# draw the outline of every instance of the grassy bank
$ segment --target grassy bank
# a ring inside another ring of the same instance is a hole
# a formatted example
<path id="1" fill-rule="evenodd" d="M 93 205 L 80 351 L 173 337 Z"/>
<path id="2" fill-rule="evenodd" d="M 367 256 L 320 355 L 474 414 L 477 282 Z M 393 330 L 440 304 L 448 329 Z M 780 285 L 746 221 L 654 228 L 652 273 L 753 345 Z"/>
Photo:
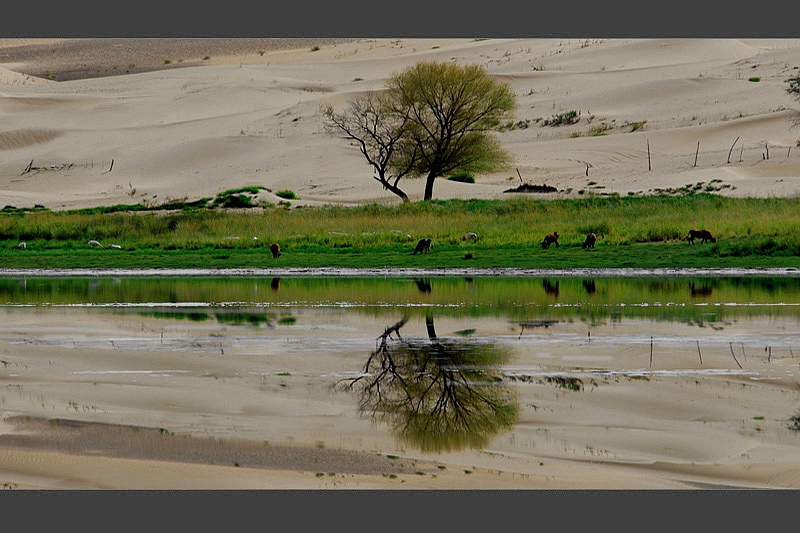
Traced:
<path id="1" fill-rule="evenodd" d="M 800 266 L 800 198 L 728 198 L 704 193 L 688 196 L 606 197 L 567 199 L 447 200 L 388 206 L 293 208 L 274 206 L 245 209 L 199 208 L 189 206 L 178 210 L 130 211 L 114 209 L 75 212 L 27 211 L 4 212 L 0 218 L 0 259 L 4 268 L 148 268 L 347 267 L 351 268 L 416 267 L 428 268 L 469 267 L 571 268 L 576 267 L 777 267 Z M 690 228 L 707 228 L 717 237 L 717 242 L 691 245 L 685 239 Z M 422 237 L 432 238 L 434 245 L 430 254 L 411 254 L 415 244 Z M 559 246 L 544 250 L 540 244 L 545 235 L 554 231 L 560 233 Z M 583 249 L 581 245 L 588 231 L 601 235 L 595 249 Z M 280 258 L 273 258 L 268 248 L 271 243 L 279 243 L 283 252 Z M 479 236 L 475 241 L 463 239 L 471 231 Z M 89 247 L 88 240 L 100 241 L 102 247 Z"/>

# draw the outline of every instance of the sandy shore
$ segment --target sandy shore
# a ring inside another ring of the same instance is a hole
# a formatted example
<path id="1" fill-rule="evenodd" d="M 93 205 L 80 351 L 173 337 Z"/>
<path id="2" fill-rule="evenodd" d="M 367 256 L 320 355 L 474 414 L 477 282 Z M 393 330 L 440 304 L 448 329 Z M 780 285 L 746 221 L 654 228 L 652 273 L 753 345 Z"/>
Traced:
<path id="1" fill-rule="evenodd" d="M 518 181 L 555 186 L 560 191 L 542 197 L 574 197 L 593 194 L 644 194 L 696 185 L 726 196 L 793 196 L 800 192 L 800 134 L 794 123 L 798 102 L 786 92 L 786 78 L 798 75 L 800 40 L 758 39 L 545 39 L 169 40 L 82 40 L 0 40 L 0 205 L 65 209 L 122 203 L 155 203 L 212 196 L 224 190 L 249 185 L 267 186 L 263 199 L 277 203 L 274 191 L 291 188 L 300 198 L 293 205 L 396 203 L 398 199 L 378 186 L 355 148 L 322 132 L 319 105 L 344 106 L 350 96 L 381 87 L 390 73 L 424 59 L 479 63 L 511 85 L 519 100 L 518 127 L 498 134 L 515 158 L 514 169 L 476 177 L 476 184 L 438 181 L 435 198 L 505 198 Z M 24 314 L 6 313 L 0 349 L 0 486 L 9 489 L 607 489 L 800 488 L 799 435 L 785 427 L 785 418 L 797 408 L 796 359 L 750 357 L 748 374 L 739 374 L 724 346 L 716 366 L 724 375 L 709 375 L 696 365 L 696 351 L 673 347 L 659 359 L 671 363 L 643 380 L 603 373 L 594 389 L 558 402 L 547 387 L 519 386 L 524 414 L 514 438 L 499 438 L 485 449 L 436 455 L 405 448 L 352 413 L 352 398 L 329 395 L 310 366 L 291 385 L 320 411 L 309 421 L 296 418 L 278 381 L 267 383 L 256 403 L 251 384 L 237 374 L 247 358 L 216 362 L 211 370 L 182 353 L 121 347 L 114 361 L 136 361 L 144 368 L 182 369 L 197 379 L 135 384 L 132 378 L 82 377 L 69 342 L 87 342 L 80 359 L 90 367 L 108 356 L 102 340 L 139 337 L 120 323 L 92 318 L 85 329 L 66 316 L 44 324 Z M 554 370 L 570 367 L 583 356 L 568 346 L 519 354 Z M 613 370 L 631 371 L 638 347 L 608 341 L 597 354 Z M 545 128 L 536 121 L 573 109 L 581 111 L 578 124 Z M 647 336 L 690 338 L 672 325 L 647 325 Z M 413 200 L 422 197 L 422 182 L 403 184 Z M 56 327 L 62 346 L 26 340 L 47 338 Z M 229 400 L 231 411 L 207 401 L 210 396 Z M 187 416 L 203 406 L 206 416 Z M 607 339 L 622 333 L 610 326 Z M 693 370 L 673 376 L 672 368 Z"/>

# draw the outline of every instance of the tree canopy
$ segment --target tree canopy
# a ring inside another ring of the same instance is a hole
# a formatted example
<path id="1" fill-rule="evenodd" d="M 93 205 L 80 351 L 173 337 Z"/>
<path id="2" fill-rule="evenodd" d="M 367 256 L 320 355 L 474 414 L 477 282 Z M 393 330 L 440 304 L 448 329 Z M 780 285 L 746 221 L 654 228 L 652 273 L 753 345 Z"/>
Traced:
<path id="1" fill-rule="evenodd" d="M 432 199 L 435 179 L 452 173 L 492 171 L 505 167 L 512 161 L 510 155 L 492 135 L 493 129 L 516 109 L 515 96 L 508 85 L 494 80 L 478 65 L 459 65 L 454 63 L 420 62 L 391 76 L 384 91 L 354 98 L 349 108 L 343 114 L 335 114 L 330 106 L 323 110 L 327 131 L 339 133 L 358 144 L 361 152 L 376 172 L 375 179 L 407 202 L 409 197 L 397 186 L 401 177 L 426 178 L 424 200 Z"/>

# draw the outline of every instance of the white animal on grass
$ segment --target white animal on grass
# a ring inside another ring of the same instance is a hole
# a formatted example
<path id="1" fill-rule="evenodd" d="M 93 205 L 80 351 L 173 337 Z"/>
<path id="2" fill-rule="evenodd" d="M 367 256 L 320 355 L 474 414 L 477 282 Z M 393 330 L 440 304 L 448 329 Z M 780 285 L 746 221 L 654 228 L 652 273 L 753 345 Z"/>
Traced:
<path id="1" fill-rule="evenodd" d="M 17 246 L 17 248 L 22 249 L 28 248 L 26 242 L 20 242 Z"/>
<path id="2" fill-rule="evenodd" d="M 97 247 L 101 247 L 102 246 L 99 241 L 93 240 L 89 240 L 88 243 L 89 246 Z"/>
<path id="3" fill-rule="evenodd" d="M 468 232 L 463 238 L 463 240 L 477 240 L 478 237 L 476 233 L 472 232 Z"/>
<path id="4" fill-rule="evenodd" d="M 122 246 L 117 244 L 112 244 L 111 243 L 110 248 L 117 249 L 122 249 Z"/>

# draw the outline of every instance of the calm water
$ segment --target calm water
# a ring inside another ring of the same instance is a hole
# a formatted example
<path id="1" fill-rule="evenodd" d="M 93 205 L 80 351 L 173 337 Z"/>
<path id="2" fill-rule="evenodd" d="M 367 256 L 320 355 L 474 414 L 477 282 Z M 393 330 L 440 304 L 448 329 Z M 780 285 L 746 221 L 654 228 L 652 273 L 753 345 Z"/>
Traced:
<path id="1" fill-rule="evenodd" d="M 669 373 L 728 374 L 771 380 L 769 362 L 795 357 L 800 347 L 800 277 L 499 278 L 185 277 L 94 277 L 0 278 L 0 311 L 5 323 L 1 336 L 6 364 L 14 361 L 16 347 L 46 346 L 52 365 L 63 364 L 66 379 L 138 387 L 140 403 L 164 395 L 164 379 L 174 394 L 207 386 L 216 397 L 242 398 L 267 392 L 281 399 L 281 407 L 257 405 L 257 399 L 229 410 L 262 414 L 258 417 L 228 414 L 219 426 L 238 424 L 237 435 L 282 440 L 286 435 L 270 433 L 269 418 L 296 416 L 298 433 L 322 435 L 332 430 L 322 417 L 362 417 L 375 422 L 362 430 L 389 434 L 407 444 L 430 452 L 482 447 L 499 435 L 512 434 L 526 408 L 518 399 L 520 385 L 545 384 L 565 390 L 582 390 L 593 380 L 610 376 L 663 376 Z M 49 412 L 64 408 L 105 414 L 112 423 L 127 420 L 126 409 L 101 405 L 101 394 L 91 387 L 69 397 L 49 392 L 50 386 L 29 383 L 24 390 L 36 393 L 3 395 L 5 408 Z M 196 402 L 175 400 L 173 409 L 152 410 L 152 417 L 173 428 L 191 429 L 201 419 L 212 426 L 218 413 Z M 36 364 L 34 359 L 5 367 L 6 391 Z M 316 390 L 301 396 L 286 385 L 292 376 L 304 376 Z M 669 360 L 654 354 L 653 346 L 681 352 Z"/>

